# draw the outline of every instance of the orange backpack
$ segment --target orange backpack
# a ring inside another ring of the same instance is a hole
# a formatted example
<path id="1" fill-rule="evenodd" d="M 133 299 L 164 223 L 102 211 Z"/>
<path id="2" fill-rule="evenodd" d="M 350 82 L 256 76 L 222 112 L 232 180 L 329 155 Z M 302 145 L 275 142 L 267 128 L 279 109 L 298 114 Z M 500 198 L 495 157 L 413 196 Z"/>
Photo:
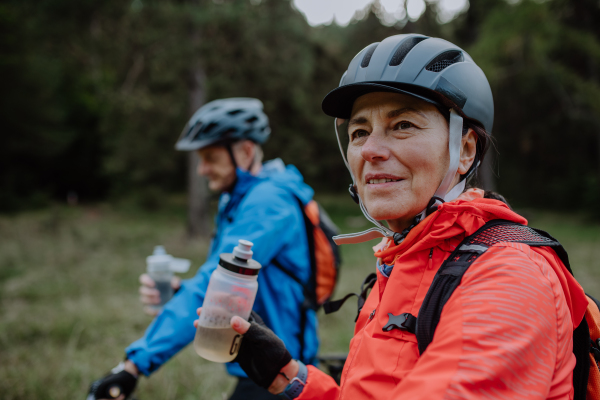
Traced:
<path id="1" fill-rule="evenodd" d="M 305 296 L 304 307 L 317 310 L 329 299 L 333 293 L 337 281 L 338 271 L 341 263 L 339 249 L 331 237 L 338 235 L 338 229 L 321 206 L 316 201 L 312 200 L 305 205 L 297 199 L 303 214 L 308 241 L 308 251 L 310 255 L 311 275 L 308 282 L 304 283 L 291 271 L 282 265 L 276 258 L 272 263 L 303 287 Z"/>

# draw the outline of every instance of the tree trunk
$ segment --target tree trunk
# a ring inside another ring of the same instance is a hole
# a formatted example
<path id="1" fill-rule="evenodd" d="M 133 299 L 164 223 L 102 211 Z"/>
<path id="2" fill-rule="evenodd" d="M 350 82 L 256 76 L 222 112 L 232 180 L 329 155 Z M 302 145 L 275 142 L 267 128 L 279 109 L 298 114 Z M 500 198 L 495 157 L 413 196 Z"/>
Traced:
<path id="1" fill-rule="evenodd" d="M 189 237 L 210 237 L 209 195 L 206 178 L 202 177 L 197 174 L 197 167 L 199 160 L 197 153 L 193 151 L 188 155 L 188 233 Z M 205 75 L 203 69 L 198 65 L 193 68 L 191 75 L 191 81 L 189 97 L 190 109 L 190 115 L 205 103 Z"/>

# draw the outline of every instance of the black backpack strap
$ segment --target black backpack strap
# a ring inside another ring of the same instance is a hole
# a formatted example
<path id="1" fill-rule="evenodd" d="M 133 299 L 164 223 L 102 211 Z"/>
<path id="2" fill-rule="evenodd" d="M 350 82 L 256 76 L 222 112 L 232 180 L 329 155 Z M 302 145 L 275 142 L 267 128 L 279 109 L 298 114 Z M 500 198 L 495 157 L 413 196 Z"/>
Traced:
<path id="1" fill-rule="evenodd" d="M 443 307 L 460 283 L 464 274 L 474 261 L 490 247 L 500 242 L 515 242 L 522 243 L 532 246 L 552 246 L 568 268 L 568 257 L 559 242 L 543 231 L 538 231 L 523 225 L 504 220 L 491 220 L 471 235 L 464 239 L 444 262 L 436 274 L 419 311 L 416 334 L 421 355 L 433 339 L 434 333 L 439 321 Z"/>
<path id="2" fill-rule="evenodd" d="M 377 280 L 377 276 L 376 273 L 371 273 L 366 277 L 361 285 L 361 290 L 359 294 L 355 293 L 350 293 L 345 296 L 341 299 L 333 301 L 328 301 L 323 304 L 323 307 L 325 314 L 330 314 L 334 312 L 337 312 L 348 299 L 354 296 L 358 297 L 357 304 L 358 309 L 355 321 L 356 322 L 361 311 L 366 301 L 367 296 L 370 289 L 372 289 Z"/>
<path id="3" fill-rule="evenodd" d="M 436 274 L 430 287 L 420 308 L 417 321 L 416 335 L 418 344 L 419 353 L 422 354 L 431 342 L 436 329 L 444 306 L 461 281 L 462 277 L 473 261 L 486 251 L 488 247 L 477 244 L 470 243 L 471 239 L 488 228 L 487 224 L 472 235 L 464 239 L 447 259 L 443 263 Z"/>
<path id="4" fill-rule="evenodd" d="M 585 316 L 579 326 L 573 331 L 573 352 L 576 358 L 576 365 L 573 372 L 574 400 L 586 400 L 588 377 L 589 379 L 590 360 L 589 355 L 592 350 L 589 328 Z"/>
<path id="5" fill-rule="evenodd" d="M 491 220 L 473 234 L 464 239 L 444 262 L 436 274 L 423 302 L 417 320 L 416 334 L 420 355 L 424 352 L 432 340 L 444 306 L 461 281 L 464 274 L 476 259 L 484 253 L 490 247 L 501 242 L 523 243 L 531 247 L 539 247 L 546 246 L 552 248 L 572 275 L 567 253 L 559 242 L 546 232 L 506 220 Z M 574 392 L 576 400 L 584 400 L 586 395 L 589 372 L 590 335 L 585 317 L 573 334 L 573 351 L 576 357 L 576 364 L 573 375 Z"/>

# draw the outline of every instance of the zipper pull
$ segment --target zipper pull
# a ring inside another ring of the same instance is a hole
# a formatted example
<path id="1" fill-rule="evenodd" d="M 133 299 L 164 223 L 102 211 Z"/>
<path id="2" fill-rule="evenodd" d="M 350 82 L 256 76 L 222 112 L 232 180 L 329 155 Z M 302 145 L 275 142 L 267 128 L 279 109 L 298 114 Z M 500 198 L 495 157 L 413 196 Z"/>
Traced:
<path id="1" fill-rule="evenodd" d="M 370 314 L 368 318 L 369 321 L 373 319 L 376 312 L 376 309 L 374 309 Z"/>
<path id="2" fill-rule="evenodd" d="M 431 248 L 429 255 L 429 259 L 428 263 L 429 265 L 429 269 L 432 269 L 432 260 L 433 252 L 433 248 Z"/>

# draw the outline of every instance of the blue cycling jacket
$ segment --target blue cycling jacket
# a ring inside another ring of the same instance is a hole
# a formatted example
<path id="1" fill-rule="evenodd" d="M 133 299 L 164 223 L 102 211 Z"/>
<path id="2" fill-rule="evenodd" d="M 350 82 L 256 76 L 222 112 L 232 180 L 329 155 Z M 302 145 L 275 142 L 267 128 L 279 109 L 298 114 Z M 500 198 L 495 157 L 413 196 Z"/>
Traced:
<path id="1" fill-rule="evenodd" d="M 180 289 L 148 327 L 144 336 L 130 345 L 126 350 L 127 358 L 133 362 L 142 374 L 149 375 L 194 339 L 195 331 L 193 321 L 197 318 L 196 309 L 202 305 L 210 277 L 217 266 L 220 253 L 231 253 L 241 238 L 253 242 L 253 258 L 263 266 L 258 276 L 258 291 L 253 309 L 262 317 L 265 322 L 284 342 L 292 357 L 310 362 L 314 360 L 318 349 L 316 312 L 308 309 L 304 333 L 300 333 L 301 307 L 304 298 L 302 287 L 271 263 L 275 259 L 304 282 L 308 282 L 310 275 L 310 262 L 305 224 L 297 199 L 306 204 L 312 199 L 313 190 L 303 182 L 303 177 L 293 165 L 286 166 L 279 158 L 264 164 L 260 174 L 256 177 L 242 170 L 237 169 L 237 181 L 232 192 L 221 194 L 216 222 L 216 232 L 205 264 L 200 267 L 195 277 L 183 281 Z M 237 363 L 227 363 L 227 370 L 232 375 L 242 377 L 246 376 Z M 304 353 L 300 355 L 300 337 L 304 334 Z"/>

